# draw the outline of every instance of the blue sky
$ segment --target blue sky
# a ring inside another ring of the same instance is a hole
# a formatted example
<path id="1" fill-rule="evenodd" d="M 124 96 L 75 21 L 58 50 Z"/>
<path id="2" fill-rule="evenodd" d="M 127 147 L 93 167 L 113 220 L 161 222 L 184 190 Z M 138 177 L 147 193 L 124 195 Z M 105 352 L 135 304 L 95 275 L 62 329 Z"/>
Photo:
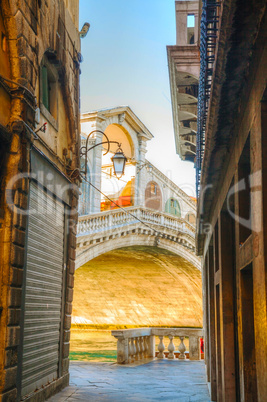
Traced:
<path id="1" fill-rule="evenodd" d="M 80 0 L 80 29 L 84 22 L 89 22 L 91 26 L 87 37 L 82 40 L 82 53 L 83 57 L 81 81 L 81 111 L 84 112 L 97 109 L 122 105 L 128 105 L 148 128 L 155 138 L 148 143 L 147 159 L 191 195 L 195 180 L 195 175 L 193 164 L 181 161 L 175 150 L 167 59 L 166 46 L 175 44 L 176 37 L 175 18 L 175 0 Z"/>

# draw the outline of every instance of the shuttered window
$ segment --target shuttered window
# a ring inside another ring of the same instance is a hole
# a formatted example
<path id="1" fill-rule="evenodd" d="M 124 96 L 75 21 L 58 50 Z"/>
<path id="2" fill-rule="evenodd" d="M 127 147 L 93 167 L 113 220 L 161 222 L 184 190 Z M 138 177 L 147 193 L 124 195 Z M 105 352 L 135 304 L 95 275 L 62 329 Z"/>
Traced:
<path id="1" fill-rule="evenodd" d="M 22 362 L 22 397 L 46 385 L 50 382 L 58 378 L 59 352 L 60 330 L 62 299 L 64 244 L 64 204 L 56 200 L 36 184 L 32 182 L 30 186 L 30 208 L 31 214 L 29 218 L 27 253 L 25 302 Z"/>

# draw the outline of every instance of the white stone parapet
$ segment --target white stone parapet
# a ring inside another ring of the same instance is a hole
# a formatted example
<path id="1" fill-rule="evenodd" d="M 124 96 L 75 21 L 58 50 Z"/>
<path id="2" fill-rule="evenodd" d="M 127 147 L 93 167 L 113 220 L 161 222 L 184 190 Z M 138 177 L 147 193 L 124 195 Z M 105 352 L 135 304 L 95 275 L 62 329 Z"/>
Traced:
<path id="1" fill-rule="evenodd" d="M 153 225 L 152 231 L 154 230 L 159 231 L 163 228 L 172 231 L 184 233 L 195 239 L 195 227 L 188 222 L 181 218 L 176 217 L 170 214 L 143 207 L 128 207 L 123 210 L 117 209 L 79 217 L 77 231 L 77 236 L 92 235 L 96 233 L 100 233 L 121 227 L 135 224 L 141 221 L 149 225 Z M 148 230 L 152 228 L 148 227 Z"/>
<path id="2" fill-rule="evenodd" d="M 140 206 L 135 207 L 129 207 L 96 213 L 79 217 L 78 222 L 76 240 L 77 245 L 75 267 L 78 268 L 92 259 L 100 255 L 115 249 L 132 246 L 149 246 L 162 248 L 181 256 L 201 270 L 201 263 L 200 258 L 195 255 L 195 227 L 186 220 L 167 213 Z"/>
<path id="3" fill-rule="evenodd" d="M 201 358 L 200 340 L 203 336 L 203 329 L 183 328 L 135 328 L 137 329 L 115 330 L 111 331 L 111 333 L 117 340 L 117 364 L 126 364 L 133 363 L 137 361 L 143 361 L 144 363 L 152 358 L 156 357 L 159 359 L 163 359 L 167 357 L 169 360 L 174 359 L 176 354 L 179 360 L 186 360 L 188 355 L 190 360 L 200 360 Z M 184 338 L 189 337 L 189 353 L 186 353 L 186 348 L 184 344 Z M 165 353 L 165 346 L 163 342 L 164 337 L 169 337 L 169 345 Z M 156 355 L 155 346 L 155 336 L 159 337 L 158 353 Z M 174 342 L 174 338 L 179 338 L 179 344 L 176 351 Z"/>

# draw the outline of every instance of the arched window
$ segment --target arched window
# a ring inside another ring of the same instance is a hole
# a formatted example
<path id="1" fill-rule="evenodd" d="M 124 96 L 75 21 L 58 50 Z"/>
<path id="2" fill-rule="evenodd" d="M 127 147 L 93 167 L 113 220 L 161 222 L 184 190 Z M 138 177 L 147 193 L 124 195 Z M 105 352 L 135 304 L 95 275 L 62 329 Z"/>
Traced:
<path id="1" fill-rule="evenodd" d="M 181 211 L 180 206 L 178 200 L 174 199 L 175 198 L 170 198 L 166 203 L 165 208 L 165 212 L 169 213 L 176 216 L 181 217 Z"/>
<path id="2" fill-rule="evenodd" d="M 88 164 L 87 167 L 87 181 L 83 180 L 80 188 L 81 194 L 79 198 L 78 214 L 81 215 L 88 215 L 90 212 L 90 184 L 87 182 L 90 181 L 90 172 Z M 83 172 L 85 165 L 85 164 L 84 160 L 82 161 L 81 162 L 81 169 Z"/>
<path id="3" fill-rule="evenodd" d="M 162 196 L 161 191 L 159 186 L 156 182 L 152 181 L 147 184 L 145 192 L 145 205 L 148 209 L 149 208 L 160 211 L 161 209 L 162 211 Z"/>

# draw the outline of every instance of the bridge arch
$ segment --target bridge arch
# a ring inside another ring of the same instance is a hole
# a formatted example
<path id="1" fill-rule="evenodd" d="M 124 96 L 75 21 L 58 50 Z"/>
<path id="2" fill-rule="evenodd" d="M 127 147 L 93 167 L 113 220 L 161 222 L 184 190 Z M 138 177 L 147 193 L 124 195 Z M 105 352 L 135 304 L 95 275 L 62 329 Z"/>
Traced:
<path id="1" fill-rule="evenodd" d="M 85 323 L 93 325 L 120 325 L 157 326 L 161 325 L 176 326 L 202 326 L 202 301 L 201 272 L 192 264 L 176 254 L 158 247 L 138 246 L 126 246 L 105 253 L 84 264 L 75 272 L 75 280 L 72 323 L 81 324 Z"/>
<path id="2" fill-rule="evenodd" d="M 136 134 L 135 136 L 130 132 L 122 125 L 117 123 L 113 123 L 109 124 L 106 121 L 104 132 L 108 137 L 110 141 L 115 141 L 120 142 L 124 153 L 128 160 L 132 160 L 136 158 L 138 151 L 138 143 L 136 140 Z M 115 153 L 118 147 L 116 144 L 111 144 L 110 148 L 112 153 Z"/>
<path id="3" fill-rule="evenodd" d="M 171 252 L 183 258 L 193 264 L 197 269 L 201 270 L 201 263 L 199 257 L 196 256 L 193 249 L 188 242 L 186 247 L 187 238 L 179 239 L 174 236 L 170 236 L 167 238 L 162 238 L 158 239 L 151 233 L 145 233 L 150 231 L 144 229 L 143 232 L 137 231 L 129 233 L 126 231 L 119 235 L 116 234 L 108 236 L 105 240 L 92 242 L 93 244 L 82 247 L 80 242 L 78 246 L 76 257 L 76 262 L 75 269 L 76 269 L 93 259 L 110 251 L 125 247 L 136 246 L 158 247 Z"/>

